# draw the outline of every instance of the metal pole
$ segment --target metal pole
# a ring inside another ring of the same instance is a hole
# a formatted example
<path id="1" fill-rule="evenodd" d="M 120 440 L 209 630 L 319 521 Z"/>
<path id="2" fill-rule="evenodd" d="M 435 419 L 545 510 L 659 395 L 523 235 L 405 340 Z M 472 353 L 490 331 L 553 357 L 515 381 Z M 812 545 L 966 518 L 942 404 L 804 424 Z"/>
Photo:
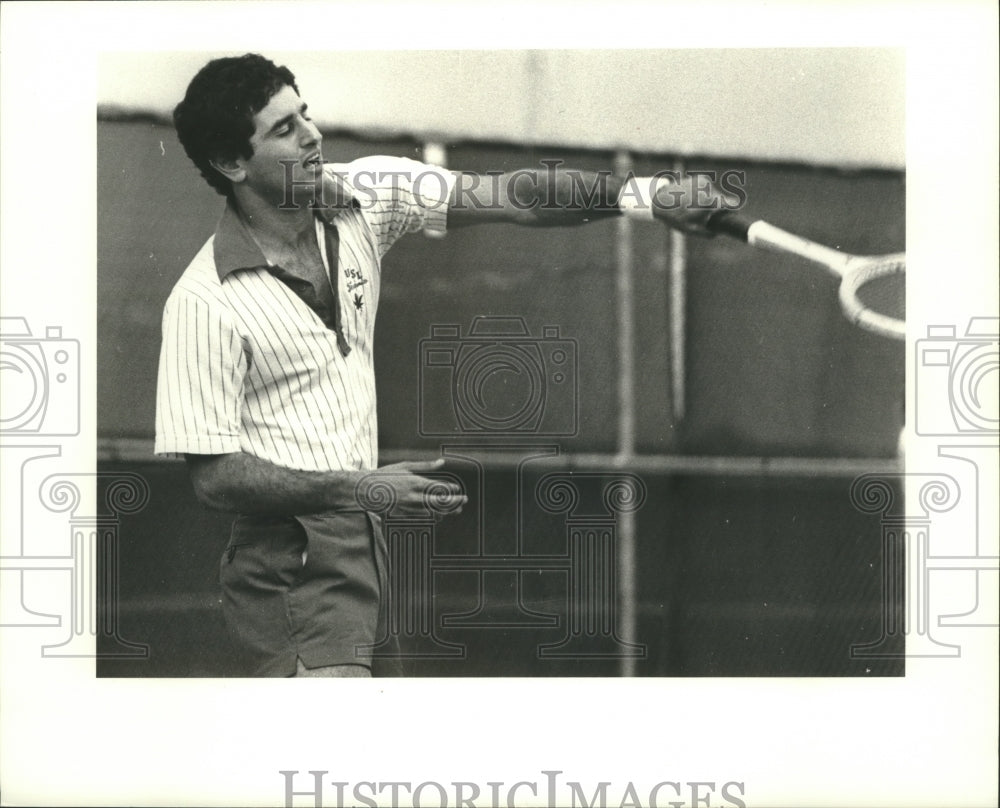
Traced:
<path id="1" fill-rule="evenodd" d="M 635 451 L 635 338 L 633 222 L 622 215 L 616 222 L 616 302 L 618 327 L 618 388 L 617 461 L 619 465 L 627 466 Z M 637 629 L 636 542 L 634 514 L 622 513 L 618 535 L 618 583 L 622 639 L 626 643 L 636 643 Z M 626 176 L 633 168 L 631 155 L 624 150 L 615 155 L 614 171 L 617 176 Z M 621 658 L 620 674 L 625 677 L 635 676 L 635 658 L 626 656 Z"/>
<path id="2" fill-rule="evenodd" d="M 671 365 L 671 391 L 673 420 L 675 426 L 683 420 L 685 413 L 686 391 L 685 387 L 686 281 L 686 236 L 678 230 L 670 230 L 670 269 L 669 302 L 670 337 L 669 346 Z M 684 169 L 683 161 L 679 159 L 673 163 L 673 170 L 679 174 L 683 173 Z"/>

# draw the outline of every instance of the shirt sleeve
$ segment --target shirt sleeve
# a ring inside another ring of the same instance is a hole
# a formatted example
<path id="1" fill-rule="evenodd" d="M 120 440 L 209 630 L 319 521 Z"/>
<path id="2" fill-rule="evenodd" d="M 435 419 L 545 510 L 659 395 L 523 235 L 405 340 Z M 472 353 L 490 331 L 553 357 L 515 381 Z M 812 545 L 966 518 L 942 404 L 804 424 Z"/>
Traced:
<path id="1" fill-rule="evenodd" d="M 363 214 L 375 232 L 381 256 L 404 234 L 424 230 L 440 233 L 446 232 L 448 206 L 455 180 L 454 174 L 446 169 L 406 158 L 384 157 L 362 158 L 344 166 L 337 167 L 350 185 Z"/>
<path id="2" fill-rule="evenodd" d="M 247 359 L 242 340 L 222 311 L 194 293 L 171 294 L 164 309 L 157 387 L 154 452 L 158 454 L 224 454 L 240 451 L 240 424 Z"/>

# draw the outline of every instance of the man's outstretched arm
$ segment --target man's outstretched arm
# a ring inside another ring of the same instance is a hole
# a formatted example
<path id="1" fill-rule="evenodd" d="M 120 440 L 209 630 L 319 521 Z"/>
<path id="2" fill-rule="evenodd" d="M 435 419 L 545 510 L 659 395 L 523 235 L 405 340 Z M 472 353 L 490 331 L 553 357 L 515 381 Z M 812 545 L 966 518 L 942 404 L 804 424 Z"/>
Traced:
<path id="1" fill-rule="evenodd" d="M 456 173 L 456 181 L 451 195 L 448 216 L 449 227 L 495 222 L 502 222 L 533 226 L 572 226 L 629 212 L 660 221 L 686 232 L 707 236 L 706 224 L 709 217 L 718 210 L 738 207 L 742 200 L 734 194 L 725 192 L 707 180 L 704 174 L 681 175 L 663 172 L 657 177 L 619 177 L 610 173 L 578 170 L 544 161 L 541 168 L 523 169 L 511 172 L 482 174 Z"/>

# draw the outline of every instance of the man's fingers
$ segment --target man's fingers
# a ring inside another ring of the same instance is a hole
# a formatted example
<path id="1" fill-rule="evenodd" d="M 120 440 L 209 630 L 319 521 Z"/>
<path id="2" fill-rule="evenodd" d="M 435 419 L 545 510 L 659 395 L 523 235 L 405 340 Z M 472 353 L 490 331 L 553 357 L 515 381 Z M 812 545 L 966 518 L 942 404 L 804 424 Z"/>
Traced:
<path id="1" fill-rule="evenodd" d="M 459 486 L 449 485 L 422 485 L 409 488 L 401 493 L 400 499 L 411 503 L 448 508 L 458 504 L 464 504 L 468 502 L 468 498 Z"/>
<path id="2" fill-rule="evenodd" d="M 429 512 L 436 517 L 447 515 L 454 513 L 460 513 L 464 505 L 468 504 L 468 498 L 465 494 L 432 495 L 427 497 L 426 492 L 411 491 L 407 496 L 401 497 L 398 504 L 401 509 L 409 513 L 422 514 Z"/>
<path id="3" fill-rule="evenodd" d="M 454 480 L 440 479 L 415 473 L 411 469 L 404 480 L 407 487 L 426 496 L 434 496 L 457 495 L 462 494 L 463 488 L 461 484 Z"/>
<path id="4" fill-rule="evenodd" d="M 468 500 L 461 483 L 453 479 L 441 479 L 427 475 L 441 467 L 441 461 L 431 463 L 409 463 L 406 468 L 395 468 L 396 474 L 389 474 L 391 480 L 394 476 L 393 485 L 397 490 L 399 499 L 413 505 L 435 508 L 452 509 L 458 504 L 465 504 Z"/>
<path id="5" fill-rule="evenodd" d="M 391 507 L 399 509 L 399 513 L 445 515 L 458 512 L 470 501 L 461 483 L 455 479 L 442 479 L 432 475 L 444 466 L 444 459 L 440 458 L 432 461 L 404 461 L 380 467 L 367 477 L 373 485 L 377 483 L 391 486 L 394 492 Z"/>

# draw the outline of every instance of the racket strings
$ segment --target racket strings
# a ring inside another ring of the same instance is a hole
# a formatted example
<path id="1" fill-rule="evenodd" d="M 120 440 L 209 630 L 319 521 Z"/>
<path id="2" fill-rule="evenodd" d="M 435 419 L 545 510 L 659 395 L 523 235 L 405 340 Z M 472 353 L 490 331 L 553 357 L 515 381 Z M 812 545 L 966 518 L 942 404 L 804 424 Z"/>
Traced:
<path id="1" fill-rule="evenodd" d="M 843 279 L 840 296 L 845 313 L 859 325 L 889 336 L 899 337 L 905 335 L 905 256 L 890 256 L 883 259 L 875 259 L 862 262 L 848 272 Z"/>
<path id="2" fill-rule="evenodd" d="M 874 311 L 897 320 L 905 320 L 905 272 L 899 272 L 891 275 L 879 276 L 872 278 L 857 288 L 855 293 L 857 298 L 864 308 Z"/>

